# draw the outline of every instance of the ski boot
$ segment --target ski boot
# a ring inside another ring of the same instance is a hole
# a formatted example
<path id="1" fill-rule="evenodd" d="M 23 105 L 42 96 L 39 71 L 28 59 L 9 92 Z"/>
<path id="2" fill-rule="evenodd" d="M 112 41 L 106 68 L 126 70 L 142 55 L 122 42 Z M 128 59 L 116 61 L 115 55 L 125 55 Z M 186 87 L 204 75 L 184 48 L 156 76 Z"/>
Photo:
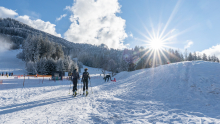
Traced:
<path id="1" fill-rule="evenodd" d="M 77 94 L 77 92 L 76 92 L 73 94 L 74 98 Z"/>
<path id="2" fill-rule="evenodd" d="M 88 95 L 88 91 L 86 91 L 86 97 Z"/>

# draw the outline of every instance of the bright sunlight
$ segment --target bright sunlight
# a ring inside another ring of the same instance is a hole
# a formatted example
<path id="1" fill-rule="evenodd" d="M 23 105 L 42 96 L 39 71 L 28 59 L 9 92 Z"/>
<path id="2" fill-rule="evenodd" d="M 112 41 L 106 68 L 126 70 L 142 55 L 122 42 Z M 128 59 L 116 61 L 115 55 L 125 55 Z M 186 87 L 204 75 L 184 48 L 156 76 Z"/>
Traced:
<path id="1" fill-rule="evenodd" d="M 163 48 L 163 41 L 160 39 L 156 38 L 154 39 L 151 41 L 150 41 L 149 45 L 151 49 L 158 50 Z"/>

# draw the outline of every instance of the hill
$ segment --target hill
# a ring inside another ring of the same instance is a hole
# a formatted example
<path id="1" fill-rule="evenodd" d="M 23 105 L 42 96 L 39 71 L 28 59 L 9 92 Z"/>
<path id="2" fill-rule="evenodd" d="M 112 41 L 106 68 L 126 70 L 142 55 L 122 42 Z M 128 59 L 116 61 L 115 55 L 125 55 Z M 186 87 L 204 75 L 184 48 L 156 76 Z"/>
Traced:
<path id="1" fill-rule="evenodd" d="M 66 54 L 68 54 L 70 51 L 70 49 L 73 49 L 82 45 L 76 43 L 70 42 L 64 39 L 50 34 L 33 28 L 32 27 L 25 24 L 14 19 L 10 18 L 0 18 L 0 33 L 1 37 L 4 37 L 10 40 L 7 41 L 10 41 L 14 43 L 14 49 L 18 49 L 18 46 L 22 44 L 24 40 L 29 36 L 27 35 L 42 35 L 43 37 L 47 37 L 49 40 L 57 43 L 62 45 L 65 49 Z"/>
<path id="2" fill-rule="evenodd" d="M 16 75 L 21 75 L 26 74 L 25 66 L 25 62 L 24 62 L 21 60 L 17 58 L 16 59 L 16 55 L 20 52 L 22 51 L 20 50 L 8 50 L 0 52 L 0 73 L 4 72 L 5 75 L 6 72 L 10 73 L 8 72 L 13 72 L 15 76 Z"/>
<path id="3" fill-rule="evenodd" d="M 91 52 L 91 49 L 93 49 L 97 48 L 97 46 L 89 44 L 84 43 L 74 43 L 66 40 L 60 37 L 55 36 L 45 32 L 41 31 L 23 23 L 11 18 L 0 18 L 0 37 L 2 37 L 8 41 L 9 42 L 14 44 L 15 45 L 11 48 L 14 49 L 19 49 L 24 40 L 29 36 L 27 35 L 43 35 L 41 36 L 46 37 L 51 41 L 60 44 L 63 46 L 63 49 L 66 55 L 73 54 L 74 52 L 78 52 L 87 50 Z M 105 46 L 106 47 L 103 43 L 104 47 L 102 47 L 103 50 Z"/>
<path id="4" fill-rule="evenodd" d="M 83 97 L 81 94 L 74 98 L 70 95 L 68 95 L 71 82 L 69 81 L 62 81 L 52 82 L 45 78 L 42 85 L 42 78 L 31 78 L 25 80 L 25 86 L 23 89 L 23 80 L 15 79 L 8 79 L 5 77 L 0 77 L 0 79 L 4 81 L 0 88 L 1 92 L 0 97 L 0 119 L 2 124 L 9 123 L 168 123 L 220 123 L 219 109 L 220 111 L 219 100 L 220 86 L 219 82 L 220 78 L 218 75 L 220 70 L 220 64 L 211 62 L 199 61 L 193 61 L 191 62 L 183 62 L 165 65 L 154 68 L 143 69 L 130 72 L 121 72 L 115 76 L 117 82 L 103 82 L 103 80 L 100 76 L 101 71 L 100 69 L 88 67 L 91 77 L 91 82 L 92 90 L 89 86 L 89 91 L 90 93 L 88 97 Z M 82 93 L 81 88 L 81 82 L 79 82 L 78 93 Z"/>

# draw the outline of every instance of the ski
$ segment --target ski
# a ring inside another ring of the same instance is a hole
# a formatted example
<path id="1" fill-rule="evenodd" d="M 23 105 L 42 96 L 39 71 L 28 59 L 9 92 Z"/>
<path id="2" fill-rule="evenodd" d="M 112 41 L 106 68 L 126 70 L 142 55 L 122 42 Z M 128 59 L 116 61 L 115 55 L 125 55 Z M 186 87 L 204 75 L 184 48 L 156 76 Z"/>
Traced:
<path id="1" fill-rule="evenodd" d="M 76 92 L 72 94 L 74 95 L 72 96 L 76 97 L 77 93 Z"/>

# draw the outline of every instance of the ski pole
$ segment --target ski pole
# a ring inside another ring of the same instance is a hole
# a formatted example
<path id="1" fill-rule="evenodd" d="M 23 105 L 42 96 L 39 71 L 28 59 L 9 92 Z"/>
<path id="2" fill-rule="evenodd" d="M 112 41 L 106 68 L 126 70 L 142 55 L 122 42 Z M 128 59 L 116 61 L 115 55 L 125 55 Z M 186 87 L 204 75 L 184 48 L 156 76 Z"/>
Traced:
<path id="1" fill-rule="evenodd" d="M 81 96 L 81 91 L 82 89 L 80 89 L 80 94 Z M 80 87 L 82 88 L 82 86 Z M 80 83 L 79 82 L 79 84 L 80 84 Z"/>
<path id="2" fill-rule="evenodd" d="M 79 90 L 78 79 L 77 80 L 77 91 L 79 95 Z"/>
<path id="3" fill-rule="evenodd" d="M 70 94 L 71 82 L 70 80 L 70 84 L 69 93 Z"/>
<path id="4" fill-rule="evenodd" d="M 82 87 L 83 83 L 81 79 L 81 89 L 82 93 L 83 93 L 82 89 L 83 91 Z"/>
<path id="5" fill-rule="evenodd" d="M 92 91 L 91 81 L 90 79 L 90 83 L 91 91 Z M 93 95 L 93 92 L 92 93 Z"/>

